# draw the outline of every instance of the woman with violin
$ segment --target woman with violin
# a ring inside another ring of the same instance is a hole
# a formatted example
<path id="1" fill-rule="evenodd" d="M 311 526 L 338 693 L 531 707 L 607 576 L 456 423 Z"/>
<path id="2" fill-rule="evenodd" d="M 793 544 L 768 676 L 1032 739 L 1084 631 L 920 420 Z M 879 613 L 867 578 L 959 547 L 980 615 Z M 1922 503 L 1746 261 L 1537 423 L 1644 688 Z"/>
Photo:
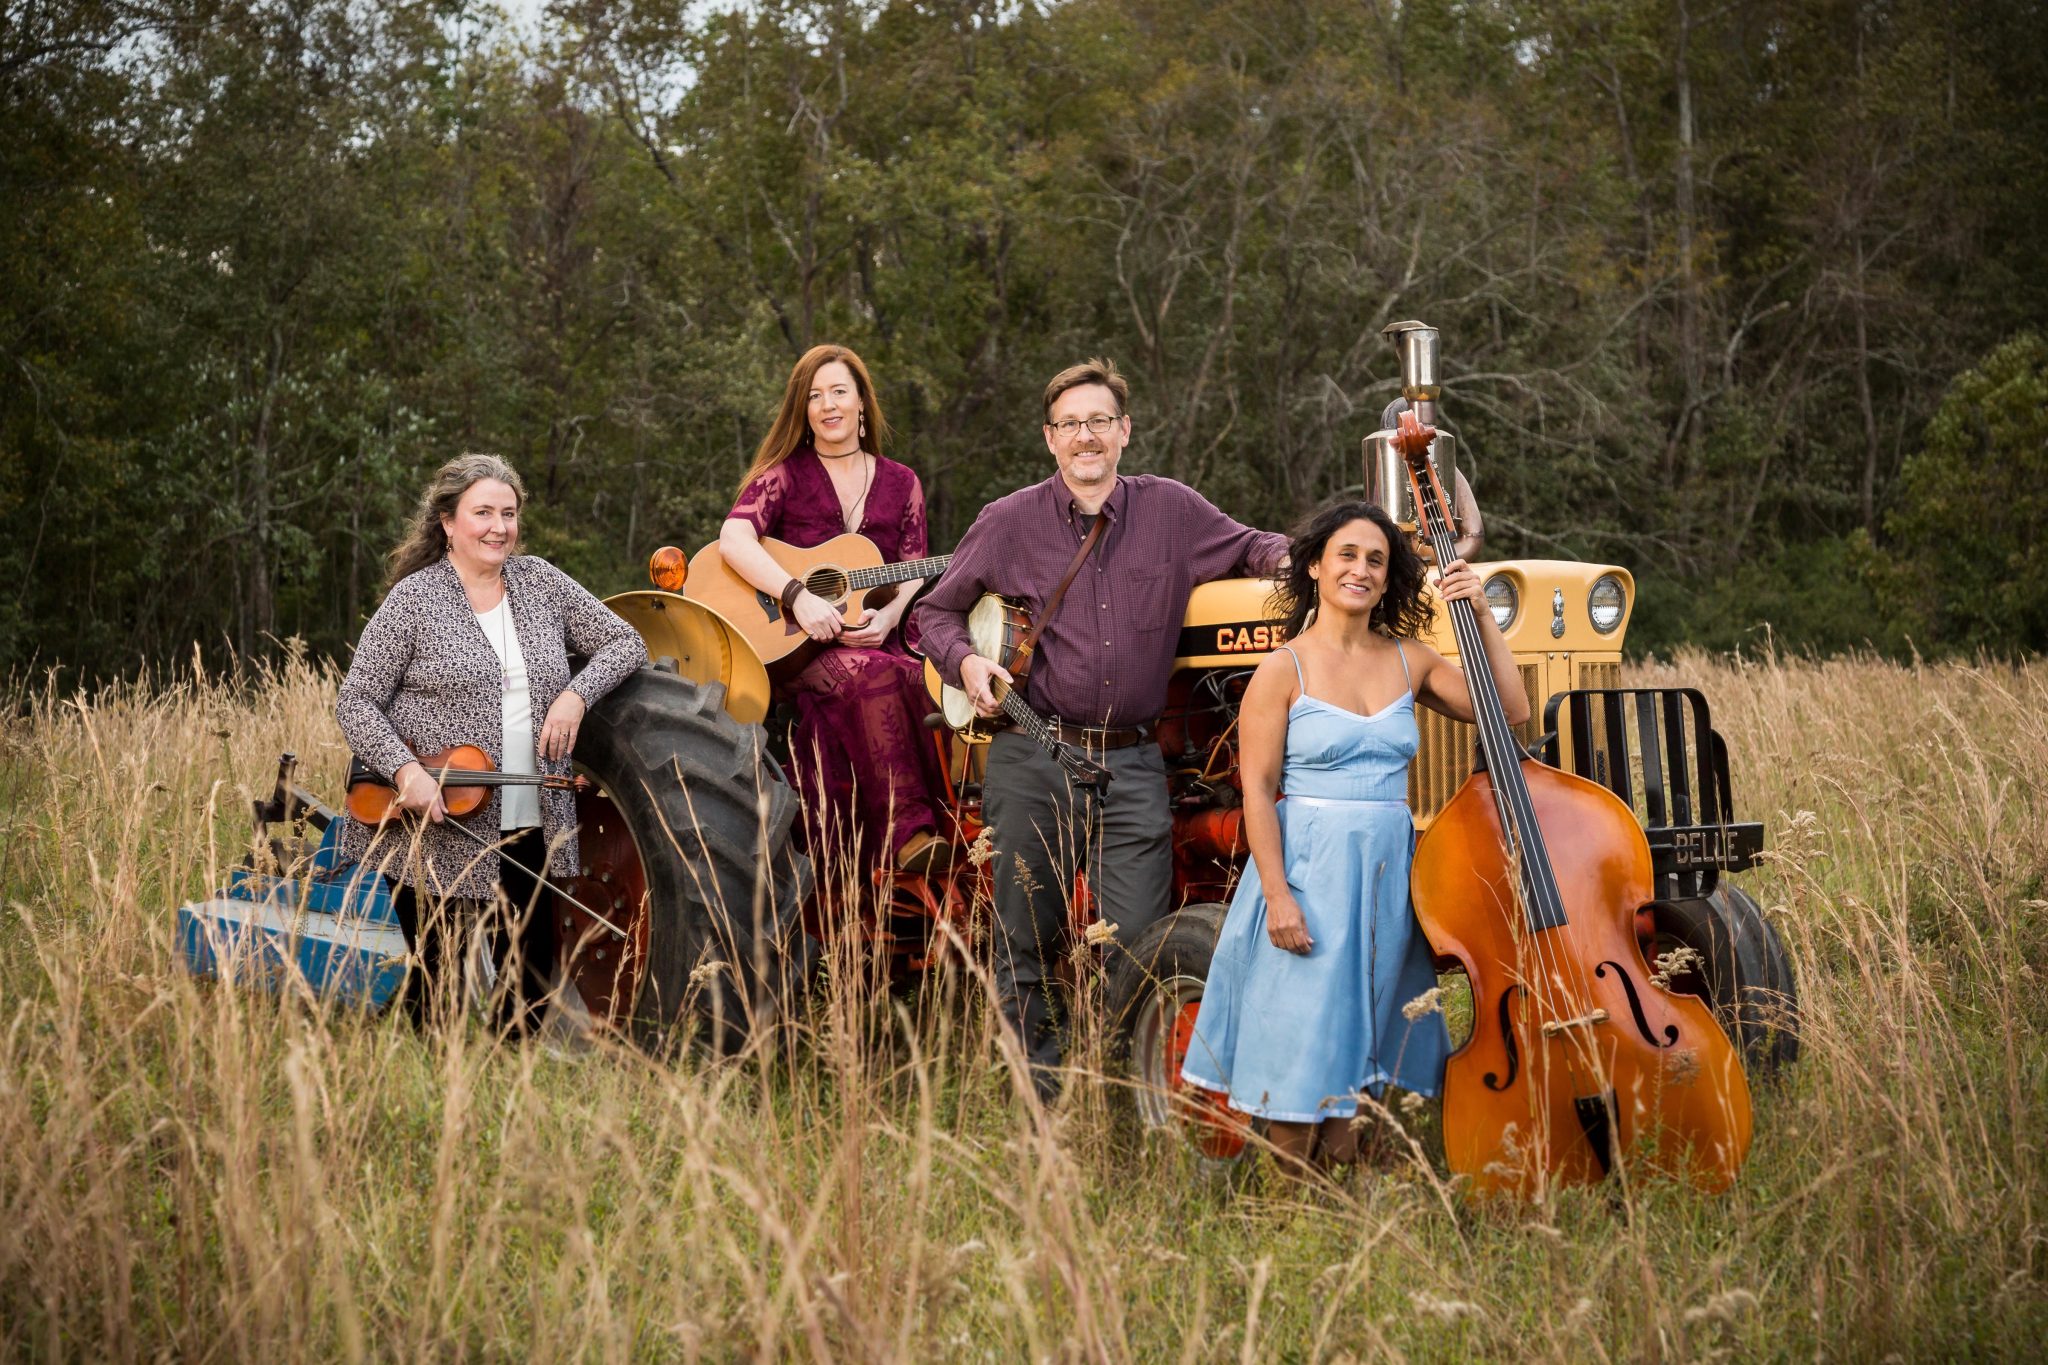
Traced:
<path id="1" fill-rule="evenodd" d="M 1425 567 L 1409 540 L 1377 504 L 1346 501 L 1318 513 L 1292 543 L 1278 598 L 1289 641 L 1262 662 L 1247 686 L 1240 711 L 1240 758 L 1245 828 L 1251 856 L 1220 934 L 1183 1073 L 1189 1083 L 1226 1094 L 1232 1108 L 1268 1120 L 1268 1135 L 1290 1173 L 1306 1173 L 1312 1160 L 1347 1162 L 1356 1156 L 1352 1124 L 1361 1091 L 1379 1094 L 1389 1085 L 1432 1096 L 1441 1086 L 1449 1039 L 1439 1012 L 1408 1019 L 1403 1008 L 1436 985 L 1431 955 L 1410 905 L 1409 882 L 1414 827 L 1406 799 L 1406 769 L 1418 747 L 1417 704 L 1467 723 L 1475 714 L 1465 673 L 1417 638 L 1434 616 L 1425 594 Z M 1513 656 L 1488 612 L 1481 610 L 1486 661 L 1513 724 L 1527 718 L 1527 703 Z M 1480 581 L 1461 558 L 1446 564 L 1438 585 L 1444 600 L 1484 601 Z"/>
<path id="2" fill-rule="evenodd" d="M 408 1007 L 419 1021 L 459 1000 L 463 951 L 493 902 L 503 914 L 492 943 L 503 981 L 497 1012 L 500 1026 L 522 1034 L 536 1024 L 556 966 L 553 919 L 535 908 L 544 881 L 575 876 L 578 858 L 569 761 L 584 714 L 646 659 L 636 631 L 569 576 L 537 556 L 518 554 L 525 493 L 517 472 L 495 454 L 466 454 L 444 465 L 423 492 L 408 536 L 390 555 L 390 590 L 365 627 L 339 694 L 335 715 L 360 766 L 389 789 L 381 800 L 352 797 L 340 848 L 345 860 L 376 868 L 399 883 L 394 905 L 420 973 L 406 993 Z M 572 677 L 570 654 L 587 659 Z M 477 795 L 456 801 L 457 788 Z"/>
<path id="3" fill-rule="evenodd" d="M 926 503 L 915 471 L 879 453 L 888 429 L 866 365 L 852 349 L 830 344 L 813 347 L 798 360 L 720 536 L 720 551 L 731 569 L 762 593 L 780 599 L 784 610 L 815 640 L 830 645 L 778 688 L 798 713 L 791 740 L 792 778 L 803 798 L 814 860 L 824 864 L 843 849 L 861 870 L 891 859 L 904 870 L 931 871 L 948 863 L 952 845 L 938 834 L 946 787 L 936 745 L 921 723 L 931 707 L 903 622 L 922 580 L 904 583 L 890 600 L 852 627 L 773 558 L 760 542 L 767 535 L 804 549 L 853 531 L 872 541 L 888 564 L 917 559 L 927 554 Z"/>

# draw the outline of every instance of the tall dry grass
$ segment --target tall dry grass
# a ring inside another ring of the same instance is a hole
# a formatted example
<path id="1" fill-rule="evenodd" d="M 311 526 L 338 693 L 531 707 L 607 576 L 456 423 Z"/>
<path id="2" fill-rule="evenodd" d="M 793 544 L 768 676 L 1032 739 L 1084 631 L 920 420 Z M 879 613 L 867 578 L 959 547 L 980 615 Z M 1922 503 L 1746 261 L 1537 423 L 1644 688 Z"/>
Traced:
<path id="1" fill-rule="evenodd" d="M 172 907 L 223 879 L 282 748 L 305 755 L 313 785 L 334 792 L 346 759 L 330 720 L 333 676 L 299 661 L 234 689 L 186 678 L 79 697 L 20 692 L 0 750 L 0 896 L 0 1353 L 36 1358 L 276 1357 L 1301 1359 L 1499 1356 L 1581 1359 L 2028 1357 L 2048 1332 L 2048 1224 L 2041 1129 L 2047 1104 L 2048 669 L 1687 659 L 1642 674 L 1704 683 L 1732 745 L 1739 805 L 1769 821 L 1774 856 L 1743 883 L 1772 913 L 1798 964 L 1805 1056 L 1781 1085 L 1759 1090 L 1756 1149 L 1736 1191 L 1713 1200 L 1670 1186 L 1573 1192 L 1537 1210 L 1445 1204 L 1432 1178 L 1410 1167 L 1362 1173 L 1339 1191 L 1296 1192 L 1256 1172 L 1220 1179 L 1175 1145 L 1121 1143 L 1099 1086 L 1050 1113 L 1021 1098 L 971 967 L 950 971 L 915 999 L 890 998 L 844 958 L 800 1031 L 739 1062 L 499 1046 L 479 1030 L 428 1043 L 403 1024 L 210 987 L 181 974 L 171 945 Z"/>

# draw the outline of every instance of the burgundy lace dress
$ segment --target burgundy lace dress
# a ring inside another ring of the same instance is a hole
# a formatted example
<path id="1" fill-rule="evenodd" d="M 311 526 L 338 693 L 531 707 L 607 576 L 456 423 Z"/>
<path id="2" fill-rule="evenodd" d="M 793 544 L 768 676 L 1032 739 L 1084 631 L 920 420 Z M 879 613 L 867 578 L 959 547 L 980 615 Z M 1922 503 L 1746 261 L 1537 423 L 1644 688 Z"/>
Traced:
<path id="1" fill-rule="evenodd" d="M 886 861 L 917 832 L 938 830 L 938 798 L 945 788 L 936 742 L 921 721 L 934 707 L 922 681 L 922 667 L 903 638 L 908 619 L 879 648 L 833 645 L 781 686 L 779 695 L 796 706 L 791 777 L 802 797 L 812 849 L 822 881 L 832 874 L 832 861 L 851 849 L 861 871 Z M 752 524 L 756 532 L 807 549 L 846 532 L 831 476 L 808 444 L 746 486 L 729 516 Z M 876 544 L 886 563 L 918 558 L 927 554 L 927 528 L 922 487 L 911 468 L 879 455 L 858 532 Z"/>

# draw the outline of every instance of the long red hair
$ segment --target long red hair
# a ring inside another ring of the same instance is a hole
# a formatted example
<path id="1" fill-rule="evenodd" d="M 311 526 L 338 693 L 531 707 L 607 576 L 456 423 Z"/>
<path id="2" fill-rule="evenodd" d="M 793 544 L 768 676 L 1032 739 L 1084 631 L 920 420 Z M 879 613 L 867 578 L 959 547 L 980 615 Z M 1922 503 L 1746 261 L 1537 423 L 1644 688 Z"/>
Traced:
<path id="1" fill-rule="evenodd" d="M 889 431 L 871 377 L 862 359 L 852 349 L 834 344 L 823 344 L 812 347 L 798 360 L 791 373 L 775 419 L 740 484 L 740 491 L 813 439 L 808 420 L 808 398 L 818 370 L 835 361 L 845 364 L 852 376 L 864 411 L 865 433 L 860 439 L 860 447 L 877 456 Z"/>

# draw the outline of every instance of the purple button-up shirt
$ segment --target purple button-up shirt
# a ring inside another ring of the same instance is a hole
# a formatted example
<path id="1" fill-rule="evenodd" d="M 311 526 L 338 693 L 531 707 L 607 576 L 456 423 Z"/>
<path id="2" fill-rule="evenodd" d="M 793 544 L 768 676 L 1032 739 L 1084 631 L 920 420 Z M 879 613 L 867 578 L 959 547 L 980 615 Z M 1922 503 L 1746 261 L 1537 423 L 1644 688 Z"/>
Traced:
<path id="1" fill-rule="evenodd" d="M 1244 527 L 1185 485 L 1162 476 L 1121 476 L 1102 510 L 1108 524 L 1089 561 L 1076 575 L 1055 616 L 1043 624 L 1026 691 L 1026 701 L 1042 714 L 1089 726 L 1129 726 L 1152 720 L 1164 708 L 1167 684 L 1189 595 L 1198 583 L 1229 576 L 1270 573 L 1287 551 L 1286 537 Z M 995 593 L 1027 602 L 1035 622 L 1085 537 L 1086 523 L 1063 480 L 1058 475 L 987 505 L 960 541 L 945 572 L 916 609 L 922 647 L 948 682 L 960 684 L 960 663 L 972 651 L 965 614 L 984 593 Z"/>

